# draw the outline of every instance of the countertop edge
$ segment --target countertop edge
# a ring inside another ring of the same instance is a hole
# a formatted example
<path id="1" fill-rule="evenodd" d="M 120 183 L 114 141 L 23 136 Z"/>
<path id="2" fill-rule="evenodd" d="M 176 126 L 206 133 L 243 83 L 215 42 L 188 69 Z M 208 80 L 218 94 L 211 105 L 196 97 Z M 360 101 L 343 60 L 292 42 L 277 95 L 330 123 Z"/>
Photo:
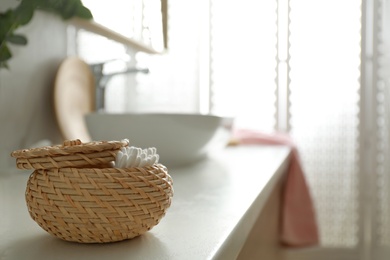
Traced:
<path id="1" fill-rule="evenodd" d="M 264 207 L 273 190 L 281 179 L 286 175 L 288 167 L 290 162 L 291 150 L 289 149 L 283 161 L 275 171 L 274 175 L 272 177 L 266 185 L 261 191 L 256 198 L 253 203 L 248 210 L 242 217 L 238 224 L 232 231 L 223 243 L 214 254 L 211 259 L 219 260 L 236 259 L 244 245 L 246 240 L 250 233 L 252 228 L 255 224 L 260 213 Z"/>

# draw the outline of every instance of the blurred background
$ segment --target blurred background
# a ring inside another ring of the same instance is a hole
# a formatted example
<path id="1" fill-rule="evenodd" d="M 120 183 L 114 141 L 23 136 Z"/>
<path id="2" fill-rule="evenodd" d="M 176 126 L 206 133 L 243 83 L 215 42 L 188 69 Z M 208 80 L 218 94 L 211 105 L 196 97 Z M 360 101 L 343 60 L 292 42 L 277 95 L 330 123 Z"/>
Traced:
<path id="1" fill-rule="evenodd" d="M 112 0 L 108 1 L 84 0 L 84 4 L 92 11 L 95 21 L 125 36 L 150 46 L 161 54 L 149 54 L 79 28 L 47 13 L 39 12 L 30 24 L 19 29 L 30 38 L 27 47 L 13 47 L 14 58 L 9 62 L 10 70 L 0 70 L 0 166 L 4 168 L 14 164 L 9 151 L 29 146 L 43 138 L 57 143 L 61 138 L 54 116 L 52 100 L 52 85 L 58 65 L 67 56 L 78 55 L 90 64 L 116 60 L 106 68 L 113 71 L 132 66 L 147 67 L 151 73 L 117 76 L 110 81 L 106 93 L 106 111 L 111 112 L 183 112 L 235 116 L 235 128 L 253 129 L 270 133 L 276 131 L 289 133 L 297 144 L 313 196 L 318 216 L 322 246 L 313 251 L 299 252 L 299 257 L 291 255 L 291 259 L 319 255 L 324 259 L 386 259 L 390 251 L 390 69 L 389 65 L 390 45 L 390 0 L 384 0 L 309 0 L 281 0 L 267 1 L 245 0 L 160 1 L 154 0 Z M 166 37 L 167 45 L 164 49 L 161 7 L 162 3 L 167 4 L 168 26 Z M 18 1 L 2 0 L 0 12 L 17 5 Z"/>

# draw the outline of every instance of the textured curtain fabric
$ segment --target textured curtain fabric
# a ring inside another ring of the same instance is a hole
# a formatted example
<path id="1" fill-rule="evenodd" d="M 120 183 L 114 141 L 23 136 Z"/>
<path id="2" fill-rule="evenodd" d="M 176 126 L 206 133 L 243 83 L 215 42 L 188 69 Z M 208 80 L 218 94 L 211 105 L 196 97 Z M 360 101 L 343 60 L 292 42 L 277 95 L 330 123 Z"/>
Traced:
<path id="1" fill-rule="evenodd" d="M 298 150 L 289 136 L 282 134 L 267 134 L 260 132 L 248 130 L 237 130 L 233 136 L 239 144 L 253 144 L 276 145 L 284 145 L 289 146 L 292 150 L 290 159 L 290 163 L 284 188 L 282 197 L 281 236 L 280 238 L 283 245 L 291 247 L 301 247 L 319 245 L 319 234 L 315 211 L 310 191 L 305 179 L 305 175 L 303 171 L 299 157 Z"/>

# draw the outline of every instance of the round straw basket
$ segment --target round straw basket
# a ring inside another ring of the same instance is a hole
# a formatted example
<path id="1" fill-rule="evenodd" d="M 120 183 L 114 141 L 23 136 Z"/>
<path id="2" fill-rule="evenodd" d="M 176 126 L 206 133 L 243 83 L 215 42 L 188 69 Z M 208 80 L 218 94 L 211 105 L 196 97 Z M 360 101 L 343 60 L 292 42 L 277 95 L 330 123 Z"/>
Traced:
<path id="1" fill-rule="evenodd" d="M 64 240 L 85 243 L 102 243 L 119 241 L 132 238 L 146 232 L 159 223 L 171 204 L 173 193 L 172 180 L 167 171 L 166 167 L 161 164 L 155 164 L 151 166 L 128 168 L 113 168 L 112 164 L 119 150 L 129 144 L 128 140 L 116 141 L 104 141 L 83 143 L 79 140 L 66 141 L 61 145 L 14 151 L 11 156 L 16 158 L 17 167 L 21 169 L 35 169 L 28 180 L 26 192 L 26 200 L 30 216 L 45 230 L 49 233 Z"/>
<path id="2" fill-rule="evenodd" d="M 172 181 L 164 165 L 158 164 L 152 166 L 129 168 L 125 169 L 117 168 L 56 168 L 35 170 L 29 178 L 26 193 L 26 199 L 29 212 L 32 218 L 45 230 L 51 234 L 64 240 L 85 243 L 98 243 L 113 242 L 133 238 L 146 232 L 159 223 L 161 219 L 165 214 L 171 203 L 171 199 L 173 195 Z"/>

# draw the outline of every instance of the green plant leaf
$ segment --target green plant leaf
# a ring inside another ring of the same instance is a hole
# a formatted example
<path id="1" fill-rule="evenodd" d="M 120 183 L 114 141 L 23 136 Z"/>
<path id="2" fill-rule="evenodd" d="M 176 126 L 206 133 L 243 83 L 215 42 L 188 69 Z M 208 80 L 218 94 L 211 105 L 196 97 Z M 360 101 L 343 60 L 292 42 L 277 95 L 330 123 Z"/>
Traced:
<path id="1" fill-rule="evenodd" d="M 0 60 L 0 70 L 1 68 L 8 69 L 9 69 L 8 63 L 6 62 L 1 62 Z"/>
<path id="2" fill-rule="evenodd" d="M 88 20 L 93 18 L 93 16 L 90 10 L 84 6 L 81 6 L 79 5 L 76 11 L 76 16 L 77 16 L 84 19 L 88 19 Z"/>
<path id="3" fill-rule="evenodd" d="M 13 23 L 14 20 L 13 13 L 11 10 L 9 10 L 4 13 L 0 13 L 0 44 L 5 41 L 6 36 L 8 35 L 10 31 L 12 31 L 15 26 Z"/>
<path id="4" fill-rule="evenodd" d="M 8 64 L 7 62 L 12 56 L 12 55 L 6 43 L 11 43 L 19 45 L 26 45 L 27 41 L 26 37 L 18 34 L 14 34 L 14 31 L 20 26 L 28 24 L 31 20 L 36 9 L 43 9 L 41 10 L 52 12 L 60 16 L 64 19 L 68 19 L 76 16 L 85 19 L 93 19 L 92 14 L 89 9 L 84 6 L 80 0 L 21 0 L 20 4 L 16 8 L 8 10 L 4 12 L 0 12 L 0 68 L 8 68 Z"/>
<path id="5" fill-rule="evenodd" d="M 77 3 L 74 1 L 68 0 L 70 1 L 65 2 L 62 7 L 61 12 L 60 10 L 62 18 L 66 20 L 71 18 L 71 17 L 75 16 L 75 14 L 77 10 Z"/>
<path id="6" fill-rule="evenodd" d="M 39 3 L 38 7 L 43 10 L 55 13 L 59 15 L 65 20 L 69 19 L 76 16 L 85 19 L 91 19 L 93 18 L 92 14 L 89 9 L 84 6 L 80 0 L 36 0 L 34 1 L 39 1 Z"/>
<path id="7" fill-rule="evenodd" d="M 34 9 L 37 7 L 34 5 L 34 1 L 22 1 L 20 5 L 14 9 L 14 17 L 15 22 L 19 23 L 20 25 L 24 25 L 30 22 L 33 16 L 34 12 Z"/>
<path id="8" fill-rule="evenodd" d="M 0 62 L 4 62 L 8 60 L 12 57 L 12 55 L 7 45 L 5 44 L 3 44 L 0 48 Z"/>
<path id="9" fill-rule="evenodd" d="M 22 45 L 26 45 L 27 43 L 27 39 L 26 37 L 22 35 L 18 35 L 12 34 L 13 35 L 9 35 L 6 40 L 9 42 L 14 43 L 12 44 Z"/>

